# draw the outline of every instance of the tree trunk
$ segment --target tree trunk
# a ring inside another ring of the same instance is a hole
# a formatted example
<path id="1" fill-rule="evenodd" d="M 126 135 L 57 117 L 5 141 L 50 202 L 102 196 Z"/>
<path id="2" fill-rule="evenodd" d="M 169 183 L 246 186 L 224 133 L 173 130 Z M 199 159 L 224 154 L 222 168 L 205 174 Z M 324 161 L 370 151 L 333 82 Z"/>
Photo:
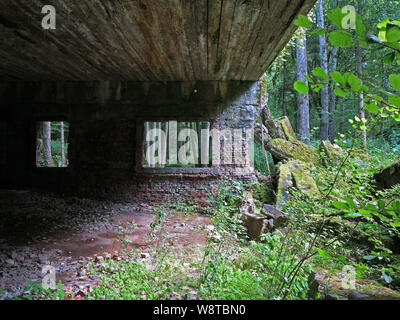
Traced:
<path id="1" fill-rule="evenodd" d="M 298 93 L 298 130 L 302 141 L 307 144 L 310 144 L 310 134 L 309 101 L 309 94 L 302 94 Z M 306 37 L 305 30 L 300 30 L 301 34 L 297 40 L 296 54 L 297 58 L 297 77 L 299 81 L 308 82 L 305 76 L 308 75 L 307 52 Z"/>
<path id="2" fill-rule="evenodd" d="M 323 141 L 328 140 L 328 136 L 329 136 L 328 132 L 329 112 L 329 84 L 324 82 L 324 88 L 321 92 L 321 140 Z M 326 72 L 324 73 L 328 74 L 328 65 L 327 42 L 325 36 L 319 36 L 320 42 L 320 46 L 321 68 Z M 325 27 L 324 16 L 324 12 L 323 8 L 324 0 L 319 0 L 317 8 L 317 27 L 324 29 Z"/>
<path id="3" fill-rule="evenodd" d="M 285 59 L 283 62 L 283 82 L 282 93 L 282 97 L 283 115 L 286 116 L 287 116 L 286 96 L 286 91 L 287 73 L 287 64 Z"/>
<path id="4" fill-rule="evenodd" d="M 344 130 L 345 114 L 344 109 L 345 105 L 344 101 L 342 101 L 340 114 L 340 118 L 339 131 L 341 134 L 344 134 Z"/>
<path id="5" fill-rule="evenodd" d="M 43 122 L 43 130 L 42 134 L 43 138 L 43 144 L 44 162 L 46 167 L 53 167 L 54 163 L 52 158 L 51 145 L 51 122 Z"/>
<path id="6" fill-rule="evenodd" d="M 335 129 L 335 120 L 336 106 L 336 102 L 337 98 L 334 91 L 334 83 L 332 80 L 331 87 L 330 97 L 329 118 L 329 140 L 333 143 L 335 139 L 336 134 Z M 338 49 L 335 45 L 332 49 L 332 59 L 331 72 L 332 72 L 336 71 L 337 65 L 337 51 Z"/>
<path id="7" fill-rule="evenodd" d="M 358 75 L 363 85 L 363 70 L 362 66 L 363 62 L 363 52 L 362 47 L 358 44 L 357 51 L 357 71 Z M 360 91 L 359 98 L 359 115 L 360 119 L 365 119 L 364 98 L 364 93 Z M 368 148 L 367 147 L 367 131 L 363 129 L 362 134 L 362 141 L 364 149 Z M 358 0 L 358 13 L 361 17 L 362 13 L 362 1 Z"/>
<path id="8" fill-rule="evenodd" d="M 42 138 L 42 132 L 41 123 L 39 122 L 37 122 L 36 127 L 36 165 L 37 167 L 41 167 L 41 162 L 40 164 L 41 156 Z"/>
<path id="9" fill-rule="evenodd" d="M 389 85 L 388 77 L 386 73 L 386 66 L 384 62 L 382 60 L 382 88 L 385 90 L 387 90 Z M 381 124 L 380 133 L 382 140 L 384 140 L 385 122 L 383 118 L 381 121 Z M 387 101 L 388 100 L 386 95 L 384 95 L 384 99 Z"/>
<path id="10" fill-rule="evenodd" d="M 331 85 L 331 95 L 330 99 L 329 118 L 329 139 L 333 144 L 335 139 L 336 134 L 335 129 L 335 124 L 336 102 L 336 98 L 337 100 L 334 90 L 334 83 L 332 80 Z M 337 68 L 338 54 L 338 48 L 335 46 L 332 47 L 331 64 L 331 72 L 335 72 Z M 333 9 L 337 8 L 338 4 L 338 0 L 334 0 L 333 3 Z"/>
<path id="11" fill-rule="evenodd" d="M 65 149 L 64 126 L 64 122 L 61 121 L 60 124 L 60 129 L 61 139 L 60 137 L 61 143 L 61 167 L 65 167 L 66 162 L 65 155 Z"/>

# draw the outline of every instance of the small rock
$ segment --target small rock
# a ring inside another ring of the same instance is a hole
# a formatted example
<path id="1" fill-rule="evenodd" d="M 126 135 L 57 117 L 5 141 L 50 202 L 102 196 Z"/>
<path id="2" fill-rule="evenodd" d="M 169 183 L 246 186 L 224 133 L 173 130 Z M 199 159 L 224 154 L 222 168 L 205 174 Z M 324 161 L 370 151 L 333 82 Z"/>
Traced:
<path id="1" fill-rule="evenodd" d="M 361 292 L 355 291 L 351 293 L 350 293 L 348 297 L 349 300 L 366 300 L 370 297 L 367 295 L 359 293 Z"/>
<path id="2" fill-rule="evenodd" d="M 150 256 L 149 253 L 141 253 L 140 256 L 141 258 L 146 259 Z"/>
<path id="3" fill-rule="evenodd" d="M 4 261 L 8 264 L 13 266 L 14 264 L 15 266 L 15 261 L 11 259 L 7 259 Z"/>
<path id="4" fill-rule="evenodd" d="M 96 256 L 95 261 L 96 263 L 100 263 L 104 262 L 104 257 L 102 256 Z"/>
<path id="5" fill-rule="evenodd" d="M 346 300 L 345 297 L 335 294 L 331 293 L 327 295 L 326 294 L 325 300 Z"/>

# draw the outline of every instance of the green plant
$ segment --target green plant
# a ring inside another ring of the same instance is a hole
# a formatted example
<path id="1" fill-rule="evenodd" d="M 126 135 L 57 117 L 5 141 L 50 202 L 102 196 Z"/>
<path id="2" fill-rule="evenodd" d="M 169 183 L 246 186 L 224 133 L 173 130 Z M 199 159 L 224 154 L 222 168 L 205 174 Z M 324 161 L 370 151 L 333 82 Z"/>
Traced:
<path id="1" fill-rule="evenodd" d="M 56 289 L 47 288 L 49 289 L 44 289 L 42 285 L 34 282 L 29 281 L 27 286 L 25 287 L 24 291 L 29 292 L 27 299 L 28 300 L 64 300 L 64 299 L 67 295 L 63 288 L 63 284 L 60 280 L 59 282 L 55 288 Z"/>

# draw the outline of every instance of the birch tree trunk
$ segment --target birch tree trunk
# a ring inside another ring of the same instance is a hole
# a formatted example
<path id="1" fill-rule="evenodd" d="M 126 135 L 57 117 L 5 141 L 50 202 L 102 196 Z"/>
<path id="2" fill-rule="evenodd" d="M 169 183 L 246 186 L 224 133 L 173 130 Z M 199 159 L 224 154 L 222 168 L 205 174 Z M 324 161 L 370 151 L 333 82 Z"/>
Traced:
<path id="1" fill-rule="evenodd" d="M 42 133 L 43 141 L 43 146 L 44 162 L 46 167 L 53 167 L 54 163 L 52 158 L 51 147 L 51 122 L 43 122 L 43 129 Z"/>
<path id="2" fill-rule="evenodd" d="M 36 127 L 36 165 L 37 167 L 41 167 L 41 166 L 40 162 L 41 158 L 42 136 L 42 130 L 40 122 L 37 122 Z"/>
<path id="3" fill-rule="evenodd" d="M 283 62 L 283 80 L 282 97 L 283 115 L 286 116 L 287 116 L 286 96 L 286 91 L 287 73 L 287 63 L 285 59 Z"/>
<path id="4" fill-rule="evenodd" d="M 310 144 L 310 129 L 309 106 L 309 94 L 302 94 L 298 93 L 298 130 L 302 141 L 307 144 Z M 301 34 L 297 40 L 296 54 L 297 58 L 297 77 L 299 81 L 308 82 L 305 76 L 308 75 L 307 51 L 306 36 L 305 30 L 301 30 Z"/>
<path id="5" fill-rule="evenodd" d="M 329 136 L 328 132 L 329 112 L 329 84 L 324 82 L 324 88 L 321 92 L 321 140 L 323 141 L 328 140 L 328 136 Z M 326 36 L 319 36 L 320 42 L 320 46 L 321 68 L 326 72 L 324 73 L 328 74 L 328 64 L 327 45 Z M 324 16 L 324 12 L 323 8 L 324 0 L 319 0 L 317 7 L 317 27 L 324 29 L 325 27 Z"/>
<path id="6" fill-rule="evenodd" d="M 64 126 L 64 122 L 61 121 L 60 124 L 60 129 L 61 139 L 60 137 L 61 143 L 61 167 L 65 167 L 66 160 L 65 157 L 65 149 Z"/>

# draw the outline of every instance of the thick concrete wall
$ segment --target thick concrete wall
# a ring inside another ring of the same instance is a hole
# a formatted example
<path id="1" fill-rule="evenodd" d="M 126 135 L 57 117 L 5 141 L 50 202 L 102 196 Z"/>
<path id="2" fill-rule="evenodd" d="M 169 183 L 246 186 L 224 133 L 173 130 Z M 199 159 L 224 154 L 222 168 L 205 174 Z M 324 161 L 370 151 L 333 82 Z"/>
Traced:
<path id="1" fill-rule="evenodd" d="M 0 125 L 0 188 L 42 188 L 59 192 L 69 192 L 82 196 L 116 198 L 133 198 L 138 197 L 161 202 L 173 202 L 204 197 L 210 187 L 218 184 L 223 175 L 246 182 L 254 180 L 253 171 L 247 162 L 241 165 L 223 165 L 216 167 L 195 170 L 174 168 L 164 172 L 141 169 L 141 157 L 143 145 L 142 134 L 144 121 L 165 121 L 170 120 L 193 121 L 211 121 L 216 128 L 252 128 L 260 112 L 260 83 L 231 81 L 186 83 L 182 82 L 164 83 L 114 82 L 98 82 L 0 83 L 0 115 L 3 120 Z M 35 139 L 36 121 L 66 121 L 70 123 L 69 144 L 69 168 L 35 168 Z M 248 150 L 244 147 L 242 151 L 244 156 L 248 156 Z"/>

